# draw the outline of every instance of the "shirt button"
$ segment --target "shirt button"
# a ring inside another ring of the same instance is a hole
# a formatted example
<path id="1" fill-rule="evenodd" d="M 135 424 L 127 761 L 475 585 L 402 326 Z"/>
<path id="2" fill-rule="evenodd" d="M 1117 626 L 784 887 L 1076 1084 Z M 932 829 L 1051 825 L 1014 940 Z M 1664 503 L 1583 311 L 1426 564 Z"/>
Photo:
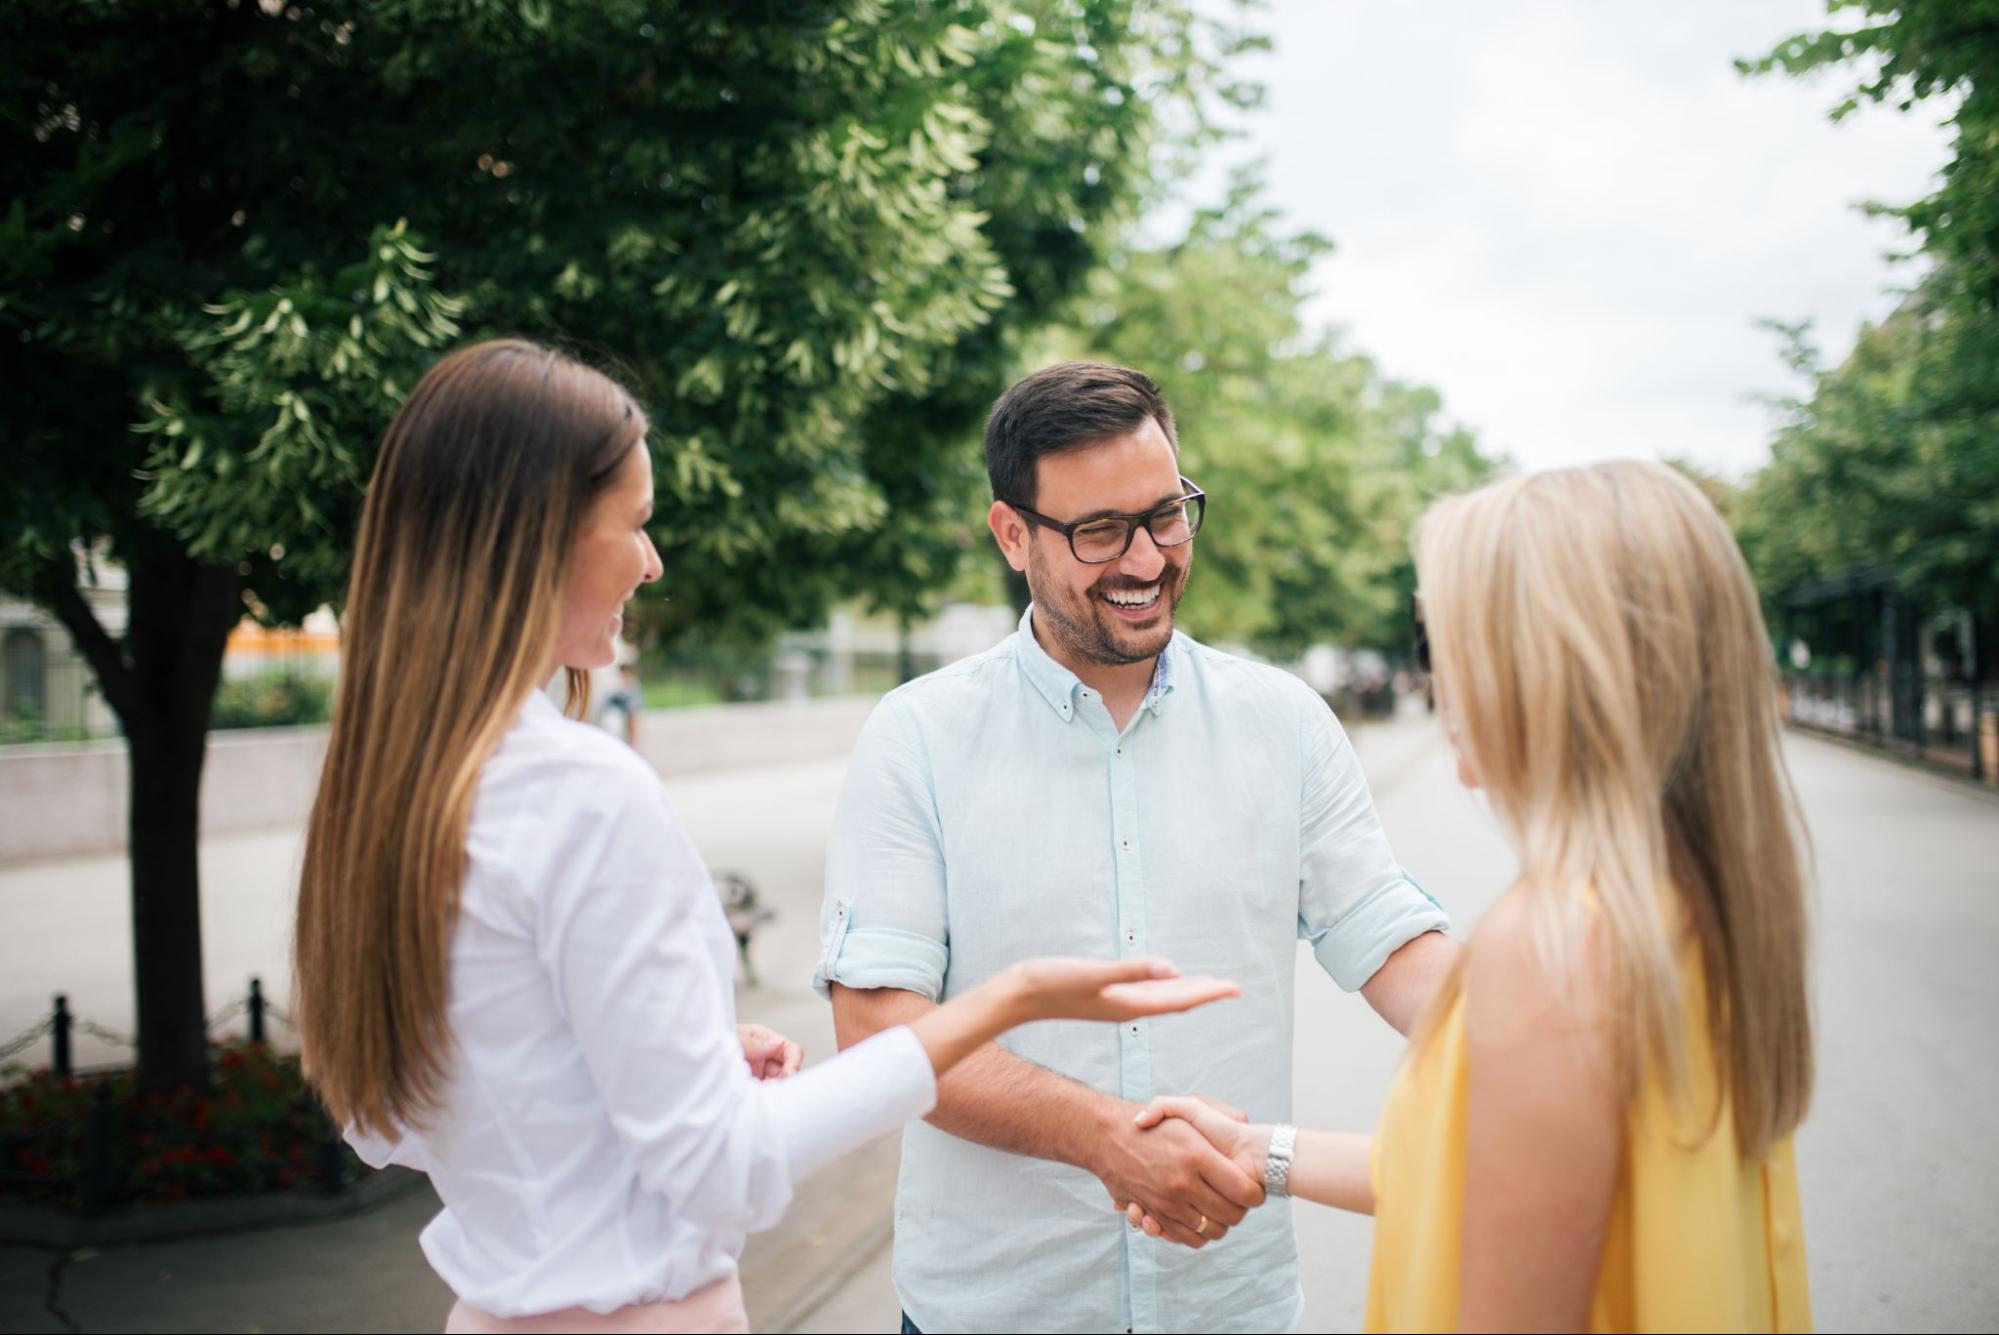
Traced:
<path id="1" fill-rule="evenodd" d="M 1140 1031 L 1139 1024 L 1133 1023 L 1130 1027 L 1130 1031 L 1133 1035 L 1137 1035 Z"/>
<path id="2" fill-rule="evenodd" d="M 1130 847 L 1130 842 L 1128 838 L 1120 839 L 1120 847 L 1123 849 L 1128 851 Z"/>
<path id="3" fill-rule="evenodd" d="M 1128 932 L 1126 934 L 1126 939 L 1128 944 L 1135 944 L 1135 932 Z"/>

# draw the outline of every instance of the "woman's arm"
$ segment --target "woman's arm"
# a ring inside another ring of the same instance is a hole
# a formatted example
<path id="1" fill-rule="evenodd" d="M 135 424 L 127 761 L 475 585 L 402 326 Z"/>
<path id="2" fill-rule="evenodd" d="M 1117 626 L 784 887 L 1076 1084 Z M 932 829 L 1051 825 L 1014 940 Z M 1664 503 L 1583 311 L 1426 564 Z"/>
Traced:
<path id="1" fill-rule="evenodd" d="M 1351 1212 L 1370 1215 L 1375 1211 L 1370 1169 L 1372 1135 L 1301 1130 L 1296 1135 L 1287 1183 L 1288 1195 Z M 1149 1128 L 1172 1116 L 1186 1121 L 1259 1182 L 1263 1181 L 1273 1127 L 1247 1123 L 1238 1113 L 1198 1098 L 1166 1097 L 1153 1100 L 1134 1119 L 1141 1128 Z M 1158 1222 L 1133 1206 L 1127 1206 L 1128 1220 L 1158 1237 Z"/>
<path id="2" fill-rule="evenodd" d="M 1553 977 L 1533 946 L 1528 901 L 1516 890 L 1489 909 L 1470 948 L 1466 987 L 1466 1032 L 1469 1073 L 1461 1270 L 1462 1330 L 1575 1330 L 1586 1328 L 1615 1190 L 1622 1142 L 1622 1100 L 1614 1073 L 1611 1037 L 1592 954 L 1583 936 L 1567 978 Z"/>

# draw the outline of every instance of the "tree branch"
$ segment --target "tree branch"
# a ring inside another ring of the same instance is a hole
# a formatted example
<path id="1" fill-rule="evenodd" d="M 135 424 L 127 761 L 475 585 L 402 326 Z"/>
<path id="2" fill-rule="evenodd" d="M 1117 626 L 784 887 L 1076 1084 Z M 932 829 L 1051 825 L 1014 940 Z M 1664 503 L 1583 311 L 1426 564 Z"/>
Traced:
<path id="1" fill-rule="evenodd" d="M 90 666 L 105 697 L 122 722 L 129 723 L 139 703 L 138 689 L 118 643 L 109 635 L 76 585 L 73 562 L 59 560 L 56 564 L 63 568 L 41 583 L 47 609 L 65 626 Z"/>

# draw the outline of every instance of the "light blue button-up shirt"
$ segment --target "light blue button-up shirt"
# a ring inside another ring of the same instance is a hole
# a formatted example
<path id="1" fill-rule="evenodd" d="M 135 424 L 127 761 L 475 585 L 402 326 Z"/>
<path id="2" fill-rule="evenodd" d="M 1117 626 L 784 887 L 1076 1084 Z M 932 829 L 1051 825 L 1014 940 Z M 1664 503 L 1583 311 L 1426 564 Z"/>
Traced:
<path id="1" fill-rule="evenodd" d="M 1241 983 L 1241 1000 L 1119 1026 L 1051 1021 L 1015 1030 L 1000 1041 L 1014 1054 L 1125 1100 L 1198 1092 L 1236 1104 L 1260 1122 L 1290 1120 L 1295 942 L 1304 938 L 1340 987 L 1357 990 L 1401 944 L 1448 921 L 1394 860 L 1348 739 L 1321 699 L 1291 674 L 1210 649 L 1177 632 L 1160 660 L 1148 698 L 1120 733 L 1100 697 L 1035 642 L 1030 611 L 1007 642 L 892 691 L 868 719 L 851 759 L 830 843 L 817 987 L 892 988 L 948 999 L 1028 955 L 1167 956 L 1186 974 L 1215 974 Z M 1081 1168 L 984 1147 L 919 1122 L 906 1129 L 896 1207 L 895 1282 L 904 1310 L 920 1329 L 947 1331 L 1266 1331 L 1295 1329 L 1303 1307 L 1289 1200 L 1271 1201 L 1198 1253 L 1130 1231 L 1097 1178 Z"/>

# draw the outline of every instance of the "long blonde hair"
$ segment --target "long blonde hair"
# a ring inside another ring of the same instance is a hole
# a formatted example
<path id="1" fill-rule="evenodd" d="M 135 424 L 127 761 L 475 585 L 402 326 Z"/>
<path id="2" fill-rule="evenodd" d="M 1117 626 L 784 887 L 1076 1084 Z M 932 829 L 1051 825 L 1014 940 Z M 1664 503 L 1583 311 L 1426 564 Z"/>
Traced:
<path id="1" fill-rule="evenodd" d="M 570 551 L 590 505 L 647 430 L 644 416 L 620 386 L 566 356 L 511 338 L 472 345 L 445 356 L 417 384 L 386 431 L 365 502 L 342 622 L 342 662 L 328 752 L 307 830 L 294 948 L 294 999 L 306 1070 L 335 1118 L 386 1134 L 433 1111 L 448 1062 L 448 955 L 476 786 L 481 769 L 551 665 Z M 583 682 L 571 672 L 571 709 L 584 708 Z"/>
<path id="2" fill-rule="evenodd" d="M 1415 541 L 1419 585 L 1438 686 L 1466 760 L 1522 854 L 1520 891 L 1534 897 L 1537 933 L 1556 969 L 1582 893 L 1594 895 L 1602 978 L 1619 1066 L 1628 1082 L 1649 1066 L 1682 1091 L 1688 1074 L 1676 940 L 1684 924 L 1699 948 L 1718 1095 L 1729 1099 L 1741 1153 L 1753 1159 L 1796 1127 L 1807 1108 L 1813 1077 L 1801 823 L 1779 748 L 1773 663 L 1757 595 L 1733 537 L 1709 501 L 1688 480 L 1662 465 L 1625 461 L 1514 477 L 1436 504 L 1421 521 Z"/>

